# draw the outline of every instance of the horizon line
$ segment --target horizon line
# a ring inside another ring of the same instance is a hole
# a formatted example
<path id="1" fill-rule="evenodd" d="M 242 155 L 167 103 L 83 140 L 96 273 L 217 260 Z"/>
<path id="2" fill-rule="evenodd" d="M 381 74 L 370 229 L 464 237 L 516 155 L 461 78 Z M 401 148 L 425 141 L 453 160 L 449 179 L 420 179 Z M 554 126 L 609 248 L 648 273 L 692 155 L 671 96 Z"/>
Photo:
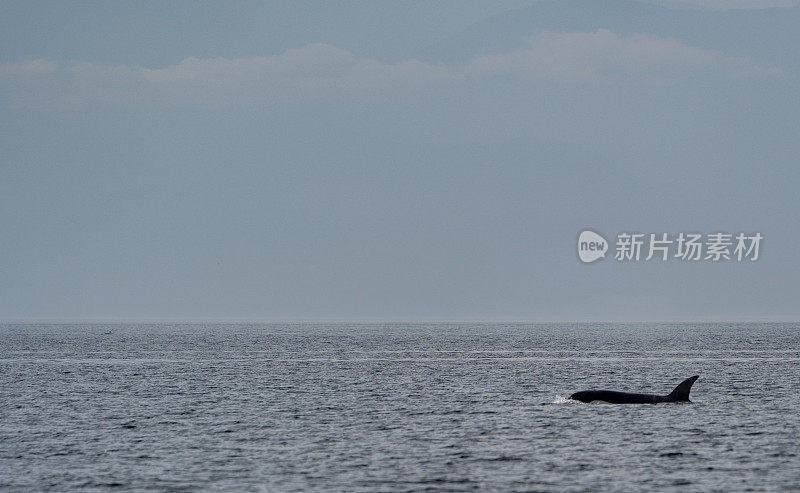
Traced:
<path id="1" fill-rule="evenodd" d="M 61 324 L 198 324 L 206 323 L 223 324 L 385 324 L 593 324 L 674 323 L 678 324 L 745 323 L 800 323 L 800 319 L 745 318 L 739 319 L 715 319 L 709 318 L 687 319 L 545 319 L 538 320 L 526 319 L 432 319 L 366 318 L 288 318 L 284 319 L 210 318 L 101 318 L 71 319 L 39 318 L 0 319 L 0 324 L 42 325 Z"/>

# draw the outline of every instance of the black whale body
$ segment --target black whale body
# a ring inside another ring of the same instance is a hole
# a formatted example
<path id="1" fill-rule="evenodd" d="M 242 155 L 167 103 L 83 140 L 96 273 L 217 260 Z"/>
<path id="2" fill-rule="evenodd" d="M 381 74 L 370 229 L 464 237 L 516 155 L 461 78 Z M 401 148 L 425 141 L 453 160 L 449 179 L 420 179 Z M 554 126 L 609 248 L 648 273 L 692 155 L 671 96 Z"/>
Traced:
<path id="1" fill-rule="evenodd" d="M 692 385 L 700 376 L 694 376 L 685 380 L 681 383 L 669 394 L 664 396 L 648 394 L 643 394 L 622 392 L 606 390 L 590 390 L 577 392 L 571 395 L 570 399 L 586 403 L 595 402 L 601 402 L 615 404 L 652 404 L 666 402 L 690 402 L 689 395 Z"/>

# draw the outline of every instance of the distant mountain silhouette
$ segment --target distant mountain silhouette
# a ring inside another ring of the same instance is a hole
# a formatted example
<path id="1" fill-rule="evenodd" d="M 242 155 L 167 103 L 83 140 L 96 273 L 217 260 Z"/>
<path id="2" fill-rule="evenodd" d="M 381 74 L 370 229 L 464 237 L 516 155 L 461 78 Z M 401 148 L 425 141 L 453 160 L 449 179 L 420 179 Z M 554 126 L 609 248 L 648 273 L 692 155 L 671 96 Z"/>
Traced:
<path id="1" fill-rule="evenodd" d="M 622 35 L 643 34 L 676 39 L 688 45 L 713 50 L 734 56 L 751 56 L 767 63 L 780 61 L 782 65 L 797 66 L 796 46 L 800 46 L 800 7 L 753 10 L 705 11 L 670 8 L 628 0 L 544 0 L 528 7 L 513 10 L 482 20 L 451 36 L 425 48 L 424 58 L 447 62 L 464 61 L 484 53 L 502 53 L 516 50 L 526 45 L 529 37 L 544 32 L 593 32 L 599 29 L 608 29 Z"/>

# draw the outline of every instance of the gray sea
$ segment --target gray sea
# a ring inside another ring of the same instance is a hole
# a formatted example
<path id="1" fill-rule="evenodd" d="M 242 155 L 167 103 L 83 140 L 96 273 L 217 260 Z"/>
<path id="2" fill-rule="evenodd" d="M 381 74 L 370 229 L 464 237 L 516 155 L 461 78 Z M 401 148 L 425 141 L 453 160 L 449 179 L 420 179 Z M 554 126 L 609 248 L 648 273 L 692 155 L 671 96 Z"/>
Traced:
<path id="1" fill-rule="evenodd" d="M 694 491 L 800 491 L 800 324 L 580 324 L 99 324 L 0 325 L 0 489 L 13 491 L 90 489 L 141 490 L 322 491 L 639 491 L 648 489 Z M 581 404 L 565 399 L 574 391 L 595 388 L 666 394 L 685 378 L 699 373 L 688 404 L 624 405 Z"/>

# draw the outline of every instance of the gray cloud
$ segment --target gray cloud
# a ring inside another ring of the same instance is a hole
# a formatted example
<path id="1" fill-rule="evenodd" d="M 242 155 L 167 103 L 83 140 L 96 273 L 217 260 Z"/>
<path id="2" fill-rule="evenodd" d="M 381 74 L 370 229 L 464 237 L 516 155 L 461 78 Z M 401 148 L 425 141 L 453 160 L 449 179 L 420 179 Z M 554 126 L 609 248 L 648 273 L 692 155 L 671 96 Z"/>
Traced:
<path id="1" fill-rule="evenodd" d="M 786 8 L 798 5 L 800 0 L 650 0 L 646 2 L 673 7 L 678 7 L 697 8 L 713 10 L 753 10 L 769 8 Z"/>
<path id="2" fill-rule="evenodd" d="M 440 65 L 411 60 L 393 63 L 358 57 L 348 51 L 325 44 L 312 44 L 277 55 L 240 58 L 188 58 L 177 64 L 161 68 L 110 66 L 87 62 L 60 64 L 44 59 L 0 66 L 0 97 L 11 104 L 40 109 L 60 109 L 82 107 L 89 105 L 168 104 L 214 107 L 338 97 L 362 99 L 390 97 L 394 94 L 422 90 L 446 90 L 499 77 L 522 83 L 534 80 L 555 80 L 576 83 L 628 83 L 652 85 L 675 84 L 685 75 L 709 70 L 744 76 L 765 71 L 748 60 L 686 45 L 674 39 L 643 35 L 624 36 L 603 29 L 588 33 L 547 33 L 531 38 L 526 47 L 509 53 L 482 55 L 462 65 Z"/>

